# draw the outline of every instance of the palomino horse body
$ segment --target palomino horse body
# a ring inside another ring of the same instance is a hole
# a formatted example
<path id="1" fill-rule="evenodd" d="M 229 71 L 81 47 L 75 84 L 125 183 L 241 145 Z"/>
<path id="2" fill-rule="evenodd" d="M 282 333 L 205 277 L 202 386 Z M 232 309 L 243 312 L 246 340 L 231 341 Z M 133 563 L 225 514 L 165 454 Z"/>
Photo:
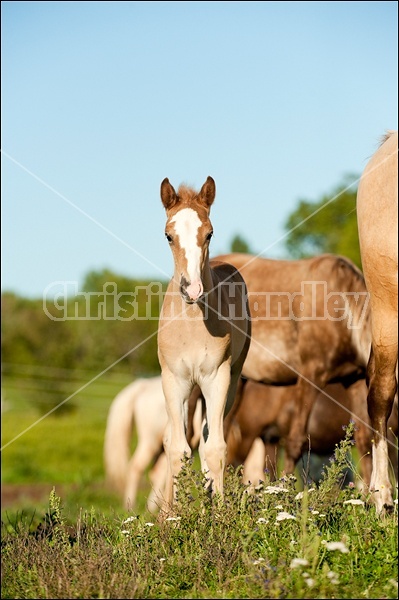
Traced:
<path id="1" fill-rule="evenodd" d="M 267 259 L 246 254 L 235 253 L 216 257 L 234 265 L 244 277 L 248 290 L 252 329 L 251 344 L 242 371 L 243 376 L 255 381 L 273 385 L 293 385 L 294 398 L 292 419 L 285 446 L 285 472 L 293 472 L 297 461 L 306 448 L 308 419 L 317 396 L 329 382 L 342 382 L 353 393 L 353 384 L 359 379 L 364 378 L 370 349 L 371 338 L 367 292 L 362 274 L 353 263 L 344 257 L 327 254 L 308 259 L 294 260 L 283 260 Z"/>
<path id="2" fill-rule="evenodd" d="M 276 462 L 279 445 L 284 447 L 294 412 L 294 395 L 292 386 L 272 386 L 248 380 L 243 386 L 241 401 L 234 415 L 229 432 L 227 461 L 235 466 L 244 464 L 244 479 L 255 483 L 259 479 L 264 479 L 264 470 L 266 466 L 271 478 L 277 478 L 277 467 Z M 363 379 L 354 384 L 353 392 L 350 396 L 342 384 L 327 384 L 324 393 L 318 393 L 307 427 L 308 447 L 306 452 L 327 457 L 334 453 L 335 447 L 343 438 L 345 434 L 344 428 L 352 418 L 355 424 L 354 439 L 358 453 L 359 461 L 358 465 L 363 487 L 368 489 L 371 473 L 371 445 L 372 433 L 367 408 L 367 384 Z M 389 422 L 391 442 L 398 436 L 398 415 L 396 402 L 396 410 L 392 412 Z M 398 461 L 396 448 L 391 444 L 390 459 L 392 466 L 394 478 L 398 478 L 397 467 Z M 255 466 L 250 470 L 247 457 L 256 452 L 259 458 L 249 462 Z M 258 445 L 257 449 L 253 451 L 253 444 Z M 307 462 L 304 469 L 306 475 Z"/>
<path id="3" fill-rule="evenodd" d="M 163 439 L 167 418 L 161 376 L 149 378 L 140 378 L 131 383 L 117 394 L 110 406 L 107 419 L 104 444 L 104 464 L 107 481 L 110 487 L 123 497 L 125 508 L 131 510 L 135 508 L 138 489 L 146 469 L 153 464 L 149 476 L 152 488 L 147 501 L 147 507 L 150 512 L 156 512 L 159 500 L 164 494 L 166 467 L 165 455 L 163 449 Z M 198 394 L 194 388 L 195 398 L 189 403 L 193 414 L 189 418 L 192 434 L 187 440 L 192 448 L 198 447 L 202 417 L 201 401 L 197 402 Z M 133 424 L 136 429 L 137 443 L 134 453 L 130 452 Z"/>
<path id="4" fill-rule="evenodd" d="M 387 422 L 397 388 L 398 336 L 398 146 L 398 132 L 391 132 L 367 164 L 360 181 L 357 197 L 357 215 L 362 266 L 370 297 L 372 321 L 372 347 L 367 371 L 369 384 L 368 406 L 371 422 L 375 435 L 372 456 L 373 462 L 371 482 L 370 486 L 377 512 L 393 510 L 392 490 L 388 474 Z"/>
<path id="5" fill-rule="evenodd" d="M 209 214 L 216 192 L 214 180 L 209 176 L 199 192 L 181 185 L 177 194 L 167 178 L 161 183 L 161 197 L 167 216 L 165 234 L 172 250 L 174 261 L 174 275 L 167 288 L 160 315 L 158 334 L 158 356 L 162 371 L 162 381 L 168 416 L 168 422 L 164 442 L 168 463 L 168 479 L 164 509 L 173 504 L 176 479 L 185 455 L 191 456 L 191 450 L 186 438 L 188 400 L 194 386 L 198 384 L 205 399 L 206 409 L 206 420 L 201 437 L 199 451 L 202 470 L 208 474 L 212 491 L 223 495 L 223 484 L 226 454 L 226 443 L 224 437 L 224 418 L 233 405 L 238 382 L 250 342 L 250 321 L 244 280 L 235 268 L 225 262 L 209 262 L 209 243 L 213 232 Z"/>

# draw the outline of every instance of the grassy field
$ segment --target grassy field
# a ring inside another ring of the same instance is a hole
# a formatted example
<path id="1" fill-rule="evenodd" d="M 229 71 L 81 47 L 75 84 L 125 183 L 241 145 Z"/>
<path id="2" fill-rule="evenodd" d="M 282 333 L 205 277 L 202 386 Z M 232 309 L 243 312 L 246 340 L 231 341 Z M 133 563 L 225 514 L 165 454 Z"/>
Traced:
<path id="1" fill-rule="evenodd" d="M 394 513 L 380 518 L 354 487 L 339 488 L 337 482 L 347 463 L 348 438 L 340 445 L 320 484 L 301 494 L 299 482 L 292 476 L 271 483 L 267 481 L 250 495 L 242 484 L 239 472 L 229 469 L 226 476 L 226 493 L 224 501 L 210 500 L 204 491 L 196 460 L 185 465 L 180 478 L 178 503 L 170 520 L 160 520 L 144 510 L 149 485 L 143 482 L 136 514 L 127 514 L 120 501 L 105 485 L 102 457 L 104 434 L 108 409 L 116 393 L 131 380 L 127 375 L 116 373 L 102 377 L 69 399 L 70 409 L 43 418 L 37 407 L 25 381 L 3 379 L 2 452 L 2 485 L 47 485 L 50 493 L 36 501 L 27 497 L 2 508 L 2 598 L 397 598 L 397 503 Z M 85 384 L 85 377 L 70 384 L 70 393 Z"/>
<path id="2" fill-rule="evenodd" d="M 26 378 L 3 378 L 2 451 L 2 485 L 12 484 L 16 485 L 23 484 L 30 485 L 47 484 L 64 490 L 69 510 L 76 515 L 82 506 L 94 507 L 106 511 L 112 506 L 120 507 L 120 501 L 106 487 L 104 478 L 103 455 L 103 443 L 108 410 L 114 396 L 132 380 L 127 374 L 119 373 L 103 376 L 77 393 L 91 379 L 92 373 L 82 373 L 79 379 L 70 382 L 66 397 L 72 397 L 59 409 L 46 416 L 46 406 L 40 403 L 41 411 L 37 409 L 38 386 L 27 384 Z M 28 500 L 7 508 L 8 513 L 22 510 L 44 512 L 48 503 L 47 497 L 45 503 L 41 502 L 31 505 Z M 136 442 L 133 434 L 132 449 Z"/>

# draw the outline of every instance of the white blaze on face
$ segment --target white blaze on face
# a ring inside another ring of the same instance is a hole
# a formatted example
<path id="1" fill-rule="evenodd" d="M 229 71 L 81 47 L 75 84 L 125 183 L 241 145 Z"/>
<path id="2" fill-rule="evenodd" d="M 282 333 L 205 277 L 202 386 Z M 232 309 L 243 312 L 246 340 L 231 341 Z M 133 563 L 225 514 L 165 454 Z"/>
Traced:
<path id="1" fill-rule="evenodd" d="M 191 284 L 187 290 L 193 292 L 193 300 L 201 294 L 203 290 L 201 280 L 200 267 L 201 249 L 198 245 L 197 234 L 202 223 L 196 211 L 190 208 L 183 208 L 171 219 L 171 223 L 174 223 L 175 231 L 179 239 L 180 246 L 184 253 L 187 261 L 187 272 L 188 278 Z M 198 287 L 198 294 L 196 291 Z"/>

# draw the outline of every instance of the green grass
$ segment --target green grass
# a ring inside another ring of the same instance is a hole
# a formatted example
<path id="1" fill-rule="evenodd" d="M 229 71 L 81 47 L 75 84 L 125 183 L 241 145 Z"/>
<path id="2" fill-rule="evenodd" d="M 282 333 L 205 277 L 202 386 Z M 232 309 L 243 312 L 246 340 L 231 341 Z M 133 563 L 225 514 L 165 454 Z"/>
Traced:
<path id="1" fill-rule="evenodd" d="M 106 422 L 109 407 L 116 394 L 132 380 L 128 375 L 118 374 L 117 376 L 107 375 L 91 384 L 68 401 L 72 406 L 72 410 L 60 412 L 57 410 L 45 417 L 35 402 L 37 392 L 31 394 L 24 388 L 19 389 L 15 382 L 9 388 L 7 378 L 3 379 L 3 392 L 5 400 L 5 409 L 2 415 L 2 484 L 47 484 L 50 490 L 53 486 L 63 490 L 69 510 L 77 514 L 83 506 L 108 511 L 121 506 L 120 498 L 106 488 L 103 461 L 103 447 Z M 45 502 L 23 502 L 5 510 L 9 515 L 16 511 L 41 512 L 46 509 Z M 74 392 L 85 384 L 83 380 L 72 388 Z M 137 440 L 133 433 L 132 442 L 132 450 Z M 2 519 L 5 512 L 2 506 Z M 145 503 L 144 497 L 141 504 Z"/>
<path id="2" fill-rule="evenodd" d="M 238 472 L 228 469 L 226 476 L 225 497 L 210 499 L 205 492 L 199 472 L 187 461 L 178 480 L 179 497 L 171 519 L 159 520 L 141 515 L 115 515 L 106 517 L 95 510 L 82 512 L 72 525 L 66 518 L 62 501 L 55 492 L 50 494 L 47 515 L 36 528 L 23 517 L 2 527 L 2 598 L 341 598 L 397 598 L 397 513 L 379 518 L 374 509 L 360 501 L 359 493 L 349 488 L 340 491 L 333 487 L 339 464 L 343 465 L 342 456 L 337 455 L 337 461 L 318 488 L 298 498 L 294 476 L 282 478 L 271 486 L 267 482 L 252 494 L 248 494 Z M 361 502 L 357 504 L 345 504 L 348 500 Z"/>
<path id="3" fill-rule="evenodd" d="M 72 406 L 71 410 L 60 412 L 56 410 L 47 416 L 40 412 L 25 390 L 7 389 L 7 380 L 3 381 L 3 388 L 6 399 L 6 409 L 2 416 L 2 482 L 7 483 L 19 482 L 77 483 L 88 480 L 99 481 L 103 476 L 102 458 L 104 435 L 108 409 L 114 397 L 131 379 L 127 376 L 123 377 L 119 376 L 116 380 L 110 377 L 95 382 L 69 400 L 68 405 Z M 79 389 L 79 383 L 74 389 Z"/>
<path id="4" fill-rule="evenodd" d="M 346 464 L 349 439 L 342 441 L 319 486 L 298 498 L 298 481 L 292 476 L 262 485 L 251 495 L 242 484 L 239 471 L 227 470 L 224 500 L 210 500 L 205 491 L 197 460 L 185 462 L 180 476 L 178 501 L 173 514 L 175 520 L 160 520 L 146 513 L 144 506 L 149 487 L 144 483 L 139 494 L 137 513 L 130 514 L 123 510 L 120 499 L 106 489 L 102 460 L 103 443 L 107 412 L 113 397 L 127 382 L 110 378 L 90 386 L 74 398 L 75 410 L 47 417 L 18 437 L 40 417 L 26 394 L 3 383 L 8 408 L 3 415 L 2 483 L 44 483 L 55 489 L 41 502 L 24 502 L 2 511 L 2 598 L 397 598 L 397 503 L 394 514 L 379 517 L 355 488 L 340 489 L 337 483 Z"/>

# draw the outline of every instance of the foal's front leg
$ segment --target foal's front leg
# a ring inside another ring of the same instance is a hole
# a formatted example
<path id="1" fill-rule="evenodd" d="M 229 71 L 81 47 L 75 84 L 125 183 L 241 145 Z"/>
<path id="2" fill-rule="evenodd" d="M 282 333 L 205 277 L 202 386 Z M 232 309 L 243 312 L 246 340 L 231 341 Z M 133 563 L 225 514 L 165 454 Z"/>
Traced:
<path id="1" fill-rule="evenodd" d="M 176 493 L 176 478 L 182 467 L 182 461 L 186 454 L 189 458 L 192 453 L 191 449 L 187 441 L 186 433 L 187 421 L 187 406 L 188 398 L 191 392 L 191 386 L 187 381 L 176 377 L 166 366 L 162 371 L 162 383 L 168 417 L 168 423 L 166 427 L 164 438 L 164 447 L 167 458 L 168 467 L 167 479 L 165 487 L 165 509 L 167 510 L 173 503 Z"/>
<path id="2" fill-rule="evenodd" d="M 205 436 L 201 436 L 201 446 L 200 450 L 201 466 L 203 471 L 208 471 L 213 493 L 219 492 L 222 497 L 223 495 L 224 474 L 226 462 L 226 452 L 227 446 L 224 437 L 224 415 L 231 379 L 230 363 L 224 363 L 218 370 L 215 376 L 204 378 L 201 387 L 205 399 L 206 407 L 206 415 Z"/>

